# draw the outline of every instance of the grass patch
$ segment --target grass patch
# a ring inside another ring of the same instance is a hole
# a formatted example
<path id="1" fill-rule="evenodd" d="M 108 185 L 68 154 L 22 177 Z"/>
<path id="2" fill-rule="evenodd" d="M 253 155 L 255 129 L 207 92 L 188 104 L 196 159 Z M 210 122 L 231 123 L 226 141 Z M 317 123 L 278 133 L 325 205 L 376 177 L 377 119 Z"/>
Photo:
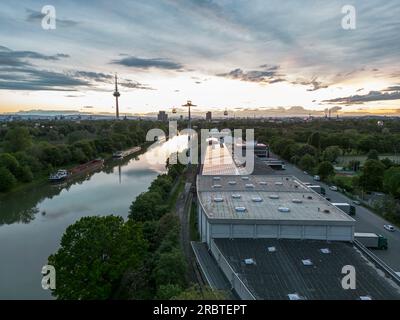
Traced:
<path id="1" fill-rule="evenodd" d="M 185 180 L 183 176 L 180 176 L 173 189 L 167 203 L 168 207 L 172 209 L 176 209 L 173 207 L 176 205 L 179 195 L 183 192 L 185 185 Z"/>

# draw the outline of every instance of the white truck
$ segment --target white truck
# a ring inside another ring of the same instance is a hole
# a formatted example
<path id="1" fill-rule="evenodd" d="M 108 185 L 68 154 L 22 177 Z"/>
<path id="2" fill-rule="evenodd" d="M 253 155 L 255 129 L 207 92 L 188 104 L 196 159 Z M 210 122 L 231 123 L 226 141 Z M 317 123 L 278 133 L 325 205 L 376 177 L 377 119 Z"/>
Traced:
<path id="1" fill-rule="evenodd" d="M 324 196 L 326 195 L 326 191 L 325 188 L 324 188 L 319 185 L 308 185 L 308 189 L 309 188 L 320 194 Z"/>
<path id="2" fill-rule="evenodd" d="M 366 247 L 372 249 L 387 250 L 388 248 L 388 241 L 384 236 L 373 233 L 355 233 L 354 236 L 355 240 L 357 240 L 361 243 Z"/>
<path id="3" fill-rule="evenodd" d="M 348 203 L 332 203 L 332 205 L 333 205 L 340 209 L 346 213 L 351 216 L 355 216 L 356 214 L 356 208 Z"/>

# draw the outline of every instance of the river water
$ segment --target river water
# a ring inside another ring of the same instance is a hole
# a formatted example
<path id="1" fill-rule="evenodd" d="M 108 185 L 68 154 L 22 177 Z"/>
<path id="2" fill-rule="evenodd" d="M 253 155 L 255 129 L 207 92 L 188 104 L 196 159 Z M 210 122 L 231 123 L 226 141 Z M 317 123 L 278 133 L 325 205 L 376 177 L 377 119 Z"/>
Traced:
<path id="1" fill-rule="evenodd" d="M 166 142 L 159 142 L 153 145 L 143 153 L 129 159 L 119 160 L 110 160 L 105 166 L 103 170 L 86 177 L 60 185 L 51 185 L 47 183 L 21 192 L 16 192 L 0 198 L 0 299 L 53 299 L 49 291 L 43 290 L 41 284 L 42 277 L 41 272 L 43 266 L 47 264 L 47 257 L 58 249 L 61 238 L 66 228 L 84 216 L 105 215 L 113 214 L 127 218 L 131 204 L 139 194 L 146 191 L 154 179 L 160 174 L 166 171 L 165 164 L 168 157 L 173 153 L 183 151 L 187 145 L 187 136 L 178 136 Z"/>

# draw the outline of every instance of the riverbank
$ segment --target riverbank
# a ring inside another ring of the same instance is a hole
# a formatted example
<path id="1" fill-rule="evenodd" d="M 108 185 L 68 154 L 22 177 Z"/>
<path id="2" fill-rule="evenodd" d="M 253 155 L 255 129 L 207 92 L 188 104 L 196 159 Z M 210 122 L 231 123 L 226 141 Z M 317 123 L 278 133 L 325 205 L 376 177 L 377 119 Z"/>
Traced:
<path id="1" fill-rule="evenodd" d="M 124 160 L 108 161 L 104 169 L 87 177 L 63 184 L 55 185 L 44 183 L 38 183 L 6 195 L 0 202 L 0 255 L 2 259 L 0 266 L 0 299 L 54 299 L 48 291 L 44 291 L 40 285 L 42 277 L 40 272 L 43 265 L 47 264 L 48 256 L 59 249 L 61 237 L 67 228 L 83 217 L 117 215 L 127 220 L 131 205 L 133 200 L 148 189 L 157 177 L 166 172 L 165 162 L 171 151 L 181 151 L 183 138 L 164 143 L 160 143 L 146 148 L 142 152 Z"/>
<path id="2" fill-rule="evenodd" d="M 39 187 L 49 183 L 48 178 L 52 172 L 56 172 L 59 168 L 55 168 L 50 171 L 44 172 L 32 181 L 27 183 L 19 183 L 11 190 L 7 192 L 0 192 L 0 200 L 18 193 L 31 189 L 35 187 Z M 132 158 L 141 154 L 145 153 L 150 145 L 150 143 L 146 142 L 136 147 L 142 148 L 138 152 L 130 155 L 126 158 Z M 113 153 L 103 153 L 99 154 L 99 158 L 103 159 L 107 162 L 114 161 Z M 80 163 L 72 163 L 67 165 L 62 166 L 62 170 L 63 169 L 69 170 L 75 167 L 80 165 Z"/>

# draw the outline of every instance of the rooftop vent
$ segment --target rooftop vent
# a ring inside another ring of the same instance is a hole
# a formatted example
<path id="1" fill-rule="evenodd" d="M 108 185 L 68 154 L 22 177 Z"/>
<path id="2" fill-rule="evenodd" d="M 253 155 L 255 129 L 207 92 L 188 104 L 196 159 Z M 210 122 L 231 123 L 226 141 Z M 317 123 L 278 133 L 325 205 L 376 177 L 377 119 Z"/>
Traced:
<path id="1" fill-rule="evenodd" d="M 263 202 L 263 199 L 260 197 L 253 197 L 252 200 L 254 202 Z"/>
<path id="2" fill-rule="evenodd" d="M 254 184 L 246 184 L 246 188 L 255 188 Z"/>
<path id="3" fill-rule="evenodd" d="M 290 212 L 290 208 L 284 207 L 279 207 L 278 210 L 279 212 L 286 213 Z"/>
<path id="4" fill-rule="evenodd" d="M 244 207 L 235 207 L 235 211 L 238 213 L 244 213 L 248 210 Z"/>
<path id="5" fill-rule="evenodd" d="M 254 259 L 250 258 L 249 259 L 245 259 L 244 262 L 246 265 L 255 265 L 255 263 Z"/>
<path id="6" fill-rule="evenodd" d="M 312 196 L 308 196 L 307 198 L 308 200 L 312 200 L 314 198 Z"/>
<path id="7" fill-rule="evenodd" d="M 222 185 L 216 184 L 217 185 L 213 185 L 212 188 L 215 189 L 222 188 Z"/>
<path id="8" fill-rule="evenodd" d="M 272 199 L 279 199 L 279 195 L 270 195 L 269 198 Z"/>
<path id="9" fill-rule="evenodd" d="M 268 252 L 273 253 L 277 251 L 276 247 L 269 247 L 267 248 Z"/>
<path id="10" fill-rule="evenodd" d="M 294 301 L 303 300 L 305 299 L 298 294 L 296 293 L 292 294 L 288 294 L 288 296 L 289 300 Z"/>
<path id="11" fill-rule="evenodd" d="M 268 182 L 263 181 L 259 182 L 260 185 L 264 185 L 264 186 L 268 184 L 266 183 Z"/>
<path id="12" fill-rule="evenodd" d="M 283 184 L 282 182 L 275 182 L 275 185 L 280 186 L 284 185 Z"/>
<path id="13" fill-rule="evenodd" d="M 213 177 L 213 180 L 216 181 L 220 181 L 221 179 L 221 177 Z"/>
<path id="14" fill-rule="evenodd" d="M 325 209 L 324 211 L 323 209 L 323 213 L 328 214 L 330 213 L 330 210 L 329 209 Z"/>
<path id="15" fill-rule="evenodd" d="M 235 185 L 238 183 L 235 181 L 229 181 L 228 184 L 231 185 Z"/>
<path id="16" fill-rule="evenodd" d="M 303 265 L 306 266 L 313 266 L 313 262 L 309 259 L 305 259 L 307 260 L 302 260 Z"/>
<path id="17" fill-rule="evenodd" d="M 303 201 L 299 199 L 293 199 L 292 202 L 296 204 L 300 204 L 304 202 Z"/>
<path id="18" fill-rule="evenodd" d="M 224 202 L 224 199 L 220 197 L 216 197 L 218 198 L 214 198 L 214 202 L 219 203 Z"/>
<path id="19" fill-rule="evenodd" d="M 245 181 L 249 180 L 249 177 L 245 177 L 245 176 L 240 179 L 245 180 L 247 180 Z"/>
<path id="20" fill-rule="evenodd" d="M 233 194 L 232 197 L 234 199 L 241 199 L 241 195 L 239 194 Z"/>
<path id="21" fill-rule="evenodd" d="M 322 252 L 320 253 L 326 254 L 330 254 L 331 253 L 330 249 L 326 248 L 324 248 L 320 250 Z"/>

